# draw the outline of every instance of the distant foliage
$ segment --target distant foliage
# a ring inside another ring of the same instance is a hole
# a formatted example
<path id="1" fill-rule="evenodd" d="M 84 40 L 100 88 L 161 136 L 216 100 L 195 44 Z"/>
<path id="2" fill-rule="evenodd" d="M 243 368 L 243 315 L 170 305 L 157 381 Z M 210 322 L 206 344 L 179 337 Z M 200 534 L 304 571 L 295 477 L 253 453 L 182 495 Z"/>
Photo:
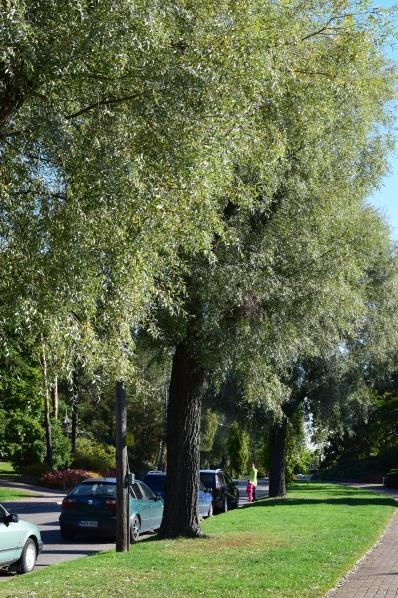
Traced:
<path id="1" fill-rule="evenodd" d="M 201 439 L 200 450 L 207 453 L 211 451 L 213 446 L 214 440 L 219 426 L 220 418 L 215 412 L 210 409 L 207 409 L 203 411 L 201 419 Z"/>
<path id="2" fill-rule="evenodd" d="M 9 444 L 9 454 L 12 462 L 16 470 L 24 472 L 29 469 L 34 465 L 39 465 L 44 463 L 46 451 L 45 436 L 41 422 L 37 418 L 27 416 L 21 411 L 15 411 L 8 415 L 7 435 L 11 440 Z M 59 422 L 52 421 L 53 443 L 53 469 L 58 470 L 69 466 L 71 462 L 70 451 L 70 441 L 62 432 Z"/>
<path id="3" fill-rule="evenodd" d="M 234 475 L 238 477 L 247 471 L 249 458 L 249 437 L 246 431 L 242 430 L 238 423 L 233 422 L 230 427 L 228 439 L 228 451 L 232 473 Z"/>
<path id="4" fill-rule="evenodd" d="M 77 442 L 77 449 L 73 456 L 73 466 L 77 468 L 85 468 L 96 471 L 114 470 L 116 464 L 116 456 L 115 447 L 106 444 L 95 442 L 94 440 L 87 438 L 79 438 Z"/>

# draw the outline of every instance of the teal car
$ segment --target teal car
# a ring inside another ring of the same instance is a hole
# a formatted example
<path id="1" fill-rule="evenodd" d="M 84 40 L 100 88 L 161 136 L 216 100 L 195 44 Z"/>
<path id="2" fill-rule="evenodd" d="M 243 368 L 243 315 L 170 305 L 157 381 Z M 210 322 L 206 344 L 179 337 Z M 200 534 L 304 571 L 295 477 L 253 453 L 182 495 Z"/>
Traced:
<path id="1" fill-rule="evenodd" d="M 100 536 L 115 538 L 116 532 L 116 478 L 96 478 L 86 480 L 77 485 L 63 500 L 60 518 L 60 531 L 63 539 L 69 540 L 79 535 Z M 137 481 L 129 486 L 130 542 L 137 541 L 140 533 L 156 530 L 160 527 L 163 515 L 163 499 L 155 495 L 145 483 Z"/>
<path id="2" fill-rule="evenodd" d="M 0 504 L 0 568 L 5 568 L 23 573 L 32 571 L 43 545 L 39 529 L 36 525 L 26 521 L 20 520 L 17 514 L 9 512 Z"/>

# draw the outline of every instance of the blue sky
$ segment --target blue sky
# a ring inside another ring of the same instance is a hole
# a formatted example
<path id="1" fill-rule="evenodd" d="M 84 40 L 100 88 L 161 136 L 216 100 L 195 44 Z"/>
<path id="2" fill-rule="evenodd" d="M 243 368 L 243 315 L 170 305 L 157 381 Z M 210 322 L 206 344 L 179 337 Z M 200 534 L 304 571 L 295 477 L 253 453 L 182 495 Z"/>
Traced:
<path id="1" fill-rule="evenodd" d="M 369 198 L 370 203 L 377 207 L 390 227 L 392 237 L 398 242 L 398 151 L 396 150 L 390 157 L 390 174 L 384 178 L 379 191 Z M 398 53 L 397 44 L 392 48 L 388 48 L 386 51 L 389 57 L 398 63 Z M 389 7 L 393 6 L 395 2 L 388 0 L 384 0 L 380 2 L 373 3 L 378 6 Z M 397 149 L 398 147 L 398 138 L 397 140 Z"/>

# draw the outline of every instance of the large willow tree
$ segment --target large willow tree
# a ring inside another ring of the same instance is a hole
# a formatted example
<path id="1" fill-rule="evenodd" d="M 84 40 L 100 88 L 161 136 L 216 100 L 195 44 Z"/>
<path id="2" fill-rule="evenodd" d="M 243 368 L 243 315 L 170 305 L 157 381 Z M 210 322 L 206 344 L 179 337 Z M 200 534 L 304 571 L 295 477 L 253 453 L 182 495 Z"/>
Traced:
<path id="1" fill-rule="evenodd" d="M 382 17 L 361 3 L 338 2 L 200 1 L 147 1 L 26 2 L 9 0 L 1 8 L 0 100 L 0 272 L 0 326 L 5 346 L 8 327 L 33 339 L 39 351 L 44 381 L 57 366 L 69 377 L 77 366 L 95 373 L 98 368 L 121 380 L 134 362 L 133 331 L 142 325 L 174 348 L 168 419 L 168 495 L 162 532 L 166 536 L 199 534 L 196 507 L 201 393 L 206 371 L 223 371 L 227 363 L 250 364 L 251 390 L 271 378 L 293 358 L 299 344 L 311 352 L 353 318 L 361 301 L 352 291 L 362 266 L 351 250 L 355 235 L 349 226 L 352 211 L 355 232 L 358 205 L 382 174 L 385 140 L 377 127 L 384 123 L 385 105 L 392 97 L 391 75 L 377 49 Z M 48 381 L 43 394 L 48 405 Z M 48 453 L 51 449 L 51 434 L 48 428 Z"/>
<path id="2" fill-rule="evenodd" d="M 246 395 L 253 400 L 266 400 L 275 415 L 274 453 L 283 448 L 284 420 L 283 406 L 289 402 L 288 372 L 299 357 L 316 357 L 336 347 L 343 336 L 352 333 L 367 313 L 366 283 L 368 266 L 386 250 L 385 229 L 362 203 L 383 174 L 389 141 L 382 128 L 388 120 L 388 103 L 393 96 L 394 77 L 378 51 L 377 17 L 349 4 L 295 6 L 294 18 L 285 6 L 271 7 L 258 2 L 256 17 L 265 19 L 256 31 L 256 40 L 262 37 L 263 62 L 268 61 L 268 76 L 262 82 L 258 109 L 251 115 L 252 137 L 243 156 L 237 154 L 232 185 L 219 191 L 223 235 L 215 235 L 210 259 L 191 258 L 186 278 L 185 311 L 171 322 L 161 314 L 168 340 L 175 345 L 169 397 L 168 422 L 168 494 L 161 532 L 165 536 L 200 534 L 195 512 L 201 398 L 206 375 L 220 376 L 230 366 L 240 370 L 246 381 Z M 280 466 L 275 475 L 280 478 L 284 471 Z M 274 24 L 279 35 L 272 36 Z"/>

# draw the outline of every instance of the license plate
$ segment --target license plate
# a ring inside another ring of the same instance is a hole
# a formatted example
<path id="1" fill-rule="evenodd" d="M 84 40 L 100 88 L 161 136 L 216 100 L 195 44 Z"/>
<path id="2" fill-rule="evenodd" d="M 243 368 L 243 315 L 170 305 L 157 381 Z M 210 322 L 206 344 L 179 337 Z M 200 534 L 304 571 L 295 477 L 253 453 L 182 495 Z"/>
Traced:
<path id="1" fill-rule="evenodd" d="M 93 528 L 98 527 L 98 521 L 92 521 L 86 520 L 88 521 L 79 521 L 78 524 L 79 527 L 88 527 Z"/>

